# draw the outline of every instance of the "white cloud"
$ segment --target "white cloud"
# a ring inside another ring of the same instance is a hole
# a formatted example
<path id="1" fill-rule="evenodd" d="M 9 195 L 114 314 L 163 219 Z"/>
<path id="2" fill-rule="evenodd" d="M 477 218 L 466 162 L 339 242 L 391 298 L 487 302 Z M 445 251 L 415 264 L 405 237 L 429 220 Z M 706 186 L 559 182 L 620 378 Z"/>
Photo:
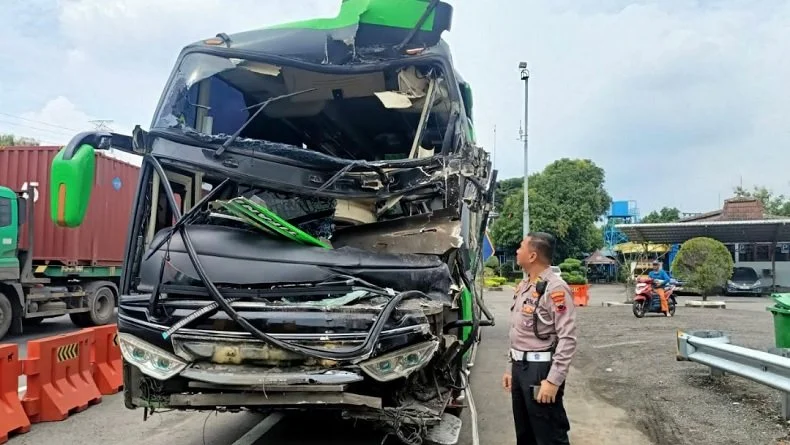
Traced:
<path id="1" fill-rule="evenodd" d="M 68 99 L 63 96 L 59 96 L 54 99 L 46 103 L 42 109 L 38 111 L 23 113 L 21 116 L 25 119 L 41 123 L 56 123 L 59 127 L 74 131 L 83 131 L 91 129 L 89 122 L 94 118 L 80 110 Z"/>
<path id="2" fill-rule="evenodd" d="M 490 149 L 494 124 L 498 127 L 497 160 L 503 178 L 520 174 L 522 154 L 516 131 L 523 114 L 522 84 L 516 67 L 519 60 L 529 60 L 532 73 L 530 84 L 530 126 L 531 170 L 537 170 L 558 157 L 589 157 L 607 170 L 609 192 L 617 199 L 637 199 L 643 211 L 667 204 L 691 211 L 713 208 L 742 177 L 745 184 L 765 184 L 790 195 L 783 167 L 790 162 L 790 126 L 788 120 L 790 61 L 786 56 L 790 32 L 790 3 L 767 0 L 723 0 L 714 2 L 670 2 L 655 0 L 608 0 L 504 1 L 495 9 L 489 3 L 452 1 L 455 7 L 453 30 L 445 36 L 451 43 L 456 65 L 474 89 L 478 138 Z M 32 0 L 14 3 L 12 11 L 20 20 L 0 21 L 0 41 L 14 41 L 0 53 L 0 111 L 18 115 L 39 109 L 35 117 L 68 127 L 87 117 L 114 119 L 117 131 L 129 131 L 136 122 L 147 126 L 179 50 L 187 44 L 222 32 L 233 33 L 279 22 L 335 14 L 339 0 L 238 0 L 232 3 L 220 0 Z"/>

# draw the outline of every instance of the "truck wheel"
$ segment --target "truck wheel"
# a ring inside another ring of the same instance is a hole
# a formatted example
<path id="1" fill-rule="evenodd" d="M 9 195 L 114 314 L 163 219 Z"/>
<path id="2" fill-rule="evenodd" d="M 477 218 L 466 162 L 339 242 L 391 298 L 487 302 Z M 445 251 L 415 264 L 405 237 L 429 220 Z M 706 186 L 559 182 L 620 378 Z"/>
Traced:
<path id="1" fill-rule="evenodd" d="M 75 325 L 79 327 L 85 327 L 105 325 L 110 323 L 114 317 L 115 297 L 112 287 L 106 286 L 101 286 L 93 290 L 89 288 L 88 291 L 87 302 L 90 309 L 88 312 L 70 314 L 70 318 Z"/>
<path id="2" fill-rule="evenodd" d="M 9 330 L 11 326 L 13 315 L 11 303 L 8 299 L 4 294 L 0 293 L 0 340 L 6 335 Z"/>

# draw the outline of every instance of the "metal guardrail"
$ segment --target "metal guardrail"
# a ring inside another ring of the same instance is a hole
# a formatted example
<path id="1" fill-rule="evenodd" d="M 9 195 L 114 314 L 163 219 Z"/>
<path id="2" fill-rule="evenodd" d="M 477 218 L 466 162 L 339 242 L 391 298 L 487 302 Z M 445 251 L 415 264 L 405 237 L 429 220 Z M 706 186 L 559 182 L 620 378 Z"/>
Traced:
<path id="1" fill-rule="evenodd" d="M 730 344 L 730 337 L 722 331 L 705 330 L 685 332 L 678 330 L 677 335 L 677 361 L 691 361 L 709 366 L 713 377 L 719 377 L 727 373 L 739 376 L 778 390 L 782 393 L 782 417 L 786 420 L 790 419 L 790 349 L 773 348 L 766 352 Z"/>

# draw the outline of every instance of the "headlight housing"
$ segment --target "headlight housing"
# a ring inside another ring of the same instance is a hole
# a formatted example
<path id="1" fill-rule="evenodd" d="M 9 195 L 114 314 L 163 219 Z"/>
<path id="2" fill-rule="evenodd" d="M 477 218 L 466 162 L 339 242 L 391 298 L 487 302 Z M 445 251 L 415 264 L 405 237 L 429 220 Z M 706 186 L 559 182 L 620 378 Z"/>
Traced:
<path id="1" fill-rule="evenodd" d="M 119 342 L 122 355 L 126 361 L 136 367 L 144 374 L 159 380 L 166 380 L 180 373 L 188 365 L 176 356 L 170 353 L 148 343 L 132 335 L 119 333 Z"/>
<path id="2" fill-rule="evenodd" d="M 755 281 L 754 286 L 756 287 L 760 287 L 762 284 L 760 280 L 756 280 L 758 281 Z"/>
<path id="3" fill-rule="evenodd" d="M 376 380 L 382 382 L 386 382 L 407 376 L 426 365 L 430 360 L 437 349 L 439 344 L 439 340 L 432 340 L 432 341 L 421 343 L 405 348 L 401 349 L 361 362 L 360 366 L 367 375 Z"/>

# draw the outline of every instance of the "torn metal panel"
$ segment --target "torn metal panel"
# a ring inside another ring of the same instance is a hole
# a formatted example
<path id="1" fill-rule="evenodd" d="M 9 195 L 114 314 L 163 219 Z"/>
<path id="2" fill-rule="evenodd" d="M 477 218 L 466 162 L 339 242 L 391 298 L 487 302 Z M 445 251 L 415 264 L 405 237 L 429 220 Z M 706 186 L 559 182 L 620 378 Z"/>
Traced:
<path id="1" fill-rule="evenodd" d="M 461 235 L 461 221 L 456 215 L 446 214 L 424 214 L 371 224 L 363 225 L 337 232 L 333 239 L 333 244 L 336 248 L 345 246 L 380 252 L 403 254 L 408 253 L 415 253 L 437 255 L 443 255 L 450 250 L 460 248 L 463 244 L 463 239 Z"/>
<path id="2" fill-rule="evenodd" d="M 316 283 L 335 279 L 339 275 L 355 276 L 384 288 L 399 289 L 421 289 L 429 295 L 447 295 L 451 280 L 449 268 L 440 258 L 414 254 L 427 249 L 438 250 L 437 242 L 444 242 L 444 246 L 458 244 L 452 240 L 458 236 L 440 227 L 426 227 L 425 232 L 430 237 L 436 234 L 448 234 L 454 237 L 419 243 L 426 249 L 418 248 L 410 252 L 401 250 L 396 254 L 374 253 L 382 249 L 365 250 L 349 247 L 330 249 L 297 244 L 293 242 L 265 237 L 256 232 L 221 226 L 201 225 L 192 225 L 186 228 L 193 241 L 199 257 L 212 280 L 218 283 L 233 283 L 237 285 L 246 285 Z M 189 256 L 181 235 L 174 235 L 169 244 L 168 261 L 164 279 L 164 284 L 191 284 L 199 281 L 199 277 Z M 141 283 L 152 289 L 160 279 L 160 273 L 166 252 L 160 249 L 141 263 Z M 156 235 L 151 244 L 155 245 L 170 232 L 166 229 Z M 405 234 L 414 234 L 413 230 Z"/>
<path id="3" fill-rule="evenodd" d="M 415 27 L 430 3 L 422 0 L 349 0 L 340 2 L 340 10 L 335 17 L 313 19 L 281 24 L 244 32 L 231 34 L 224 44 L 226 48 L 253 51 L 260 51 L 306 61 L 331 65 L 342 64 L 357 60 L 369 54 L 392 54 L 395 47 L 410 38 L 407 48 L 433 47 L 438 43 L 443 32 L 451 28 L 453 8 L 449 3 L 441 2 L 416 31 Z M 214 38 L 194 43 L 191 47 L 217 46 Z"/>
<path id="4" fill-rule="evenodd" d="M 411 99 L 405 94 L 394 91 L 381 91 L 374 93 L 384 106 L 385 108 L 394 109 L 409 109 L 413 106 Z"/>
<path id="5" fill-rule="evenodd" d="M 346 392 L 340 393 L 267 393 L 226 393 L 204 394 L 172 394 L 169 398 L 169 406 L 173 408 L 209 408 L 213 409 L 218 406 L 232 407 L 263 406 L 289 408 L 306 408 L 312 405 L 352 405 L 378 409 L 382 409 L 382 402 L 380 398 Z"/>
<path id="6" fill-rule="evenodd" d="M 196 389 L 204 389 L 226 391 L 230 389 L 238 391 L 249 392 L 342 392 L 348 390 L 348 385 L 323 384 L 313 385 L 303 385 L 299 384 L 289 385 L 240 385 L 238 386 L 221 383 L 216 384 L 197 381 L 190 381 L 188 387 Z"/>
<path id="7" fill-rule="evenodd" d="M 327 370 L 308 372 L 290 372 L 277 368 L 268 369 L 255 366 L 233 366 L 202 363 L 198 363 L 182 371 L 181 376 L 190 379 L 202 382 L 222 385 L 247 386 L 260 385 L 266 388 L 270 385 L 345 385 L 362 381 L 363 378 L 361 374 L 349 371 L 335 370 Z"/>

